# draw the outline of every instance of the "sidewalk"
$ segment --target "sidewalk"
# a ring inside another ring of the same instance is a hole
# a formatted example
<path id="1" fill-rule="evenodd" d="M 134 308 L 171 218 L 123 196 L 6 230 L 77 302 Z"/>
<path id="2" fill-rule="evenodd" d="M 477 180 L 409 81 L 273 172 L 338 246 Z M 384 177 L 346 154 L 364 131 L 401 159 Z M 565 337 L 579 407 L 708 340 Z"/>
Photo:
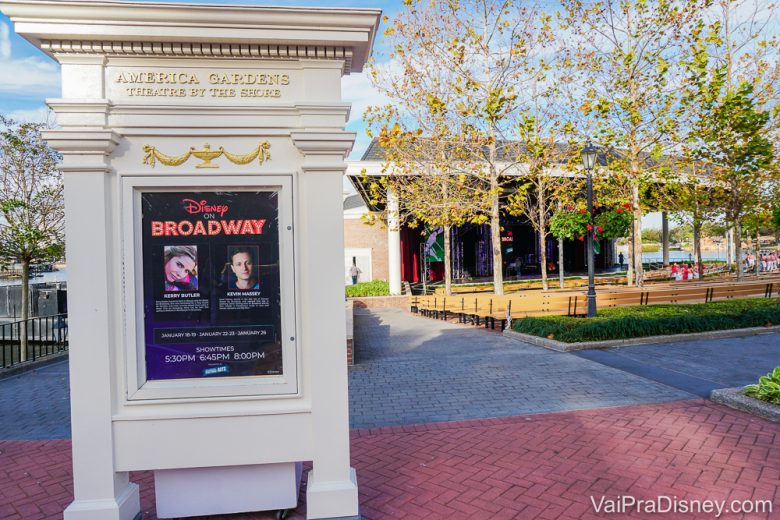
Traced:
<path id="1" fill-rule="evenodd" d="M 358 472 L 361 512 L 365 520 L 430 519 L 580 519 L 604 518 L 595 514 L 590 501 L 627 495 L 645 499 L 662 495 L 694 500 L 773 500 L 776 508 L 780 505 L 780 426 L 704 401 L 682 401 L 673 403 L 495 419 L 352 431 L 352 462 Z M 68 441 L 0 441 L 0 505 L 0 518 L 28 520 L 62 518 L 59 512 L 71 501 L 70 446 Z M 155 520 L 151 472 L 132 473 L 132 479 L 141 485 L 144 520 Z M 274 518 L 270 513 L 211 517 L 238 520 Z M 306 518 L 304 503 L 289 518 Z M 730 518 L 772 518 L 768 513 Z M 714 515 L 684 515 L 685 519 L 710 518 Z M 619 515 L 614 518 L 649 518 L 641 515 Z"/>
<path id="2" fill-rule="evenodd" d="M 775 514 L 726 515 L 722 518 L 776 518 L 780 509 L 780 425 L 702 400 L 685 391 L 653 381 L 653 366 L 676 371 L 682 378 L 699 375 L 714 383 L 743 384 L 755 368 L 777 360 L 777 335 L 746 342 L 683 344 L 616 349 L 614 353 L 650 368 L 637 374 L 578 356 L 547 351 L 476 329 L 412 316 L 396 309 L 369 310 L 355 317 L 358 364 L 350 370 L 350 392 L 352 465 L 357 469 L 362 516 L 367 520 L 492 518 L 549 519 L 605 518 L 596 514 L 590 501 L 629 495 L 641 500 L 664 496 L 696 500 L 771 500 Z M 0 519 L 56 519 L 72 499 L 66 364 L 60 363 L 0 382 L 0 440 L 0 476 Z M 130 478 L 140 484 L 144 519 L 155 519 L 152 472 L 136 472 Z M 272 519 L 272 512 L 218 517 L 227 520 Z M 305 482 L 299 507 L 289 518 L 305 518 Z M 715 518 L 712 514 L 670 515 L 663 518 Z M 652 518 L 647 515 L 615 514 L 613 518 Z"/>

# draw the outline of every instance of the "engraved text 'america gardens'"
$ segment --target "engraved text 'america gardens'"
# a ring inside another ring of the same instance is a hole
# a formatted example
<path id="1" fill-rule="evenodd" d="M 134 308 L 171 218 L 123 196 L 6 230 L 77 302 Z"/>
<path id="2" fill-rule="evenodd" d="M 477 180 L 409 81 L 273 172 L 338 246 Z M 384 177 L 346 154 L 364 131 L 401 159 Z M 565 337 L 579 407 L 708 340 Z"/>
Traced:
<path id="1" fill-rule="evenodd" d="M 280 98 L 283 91 L 280 87 L 284 87 L 290 84 L 289 74 L 258 72 L 213 72 L 209 73 L 146 71 L 123 71 L 115 74 L 113 78 L 114 85 L 121 88 L 122 93 L 130 97 L 216 98 Z"/>

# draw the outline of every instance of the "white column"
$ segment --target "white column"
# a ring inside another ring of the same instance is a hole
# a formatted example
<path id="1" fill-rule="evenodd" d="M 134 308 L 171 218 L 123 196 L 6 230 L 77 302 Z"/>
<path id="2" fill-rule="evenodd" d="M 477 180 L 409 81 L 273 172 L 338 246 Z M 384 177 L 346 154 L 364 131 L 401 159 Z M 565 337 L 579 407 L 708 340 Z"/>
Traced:
<path id="1" fill-rule="evenodd" d="M 400 295 L 402 291 L 401 286 L 401 258 L 400 235 L 400 212 L 398 196 L 392 191 L 388 189 L 387 198 L 387 218 L 388 240 L 388 275 L 389 291 L 391 295 Z"/>
<path id="2" fill-rule="evenodd" d="M 727 229 L 727 263 L 731 264 L 735 263 L 735 253 L 734 234 L 734 230 L 733 226 Z"/>
<path id="3" fill-rule="evenodd" d="M 311 134 L 302 132 L 293 134 L 294 143 L 305 156 L 299 181 L 300 207 L 297 234 L 301 281 L 301 335 L 300 342 L 309 353 L 311 362 L 310 377 L 313 438 L 313 468 L 309 475 L 307 487 L 307 519 L 355 517 L 358 513 L 358 491 L 355 471 L 350 466 L 348 384 L 346 357 L 346 332 L 344 324 L 343 241 L 342 177 L 346 167 L 343 160 L 351 147 L 354 134 L 343 133 Z"/>
<path id="4" fill-rule="evenodd" d="M 668 217 L 668 213 L 664 211 L 661 215 L 662 215 L 662 256 L 663 266 L 666 267 L 670 265 L 669 256 L 669 232 Z"/>
<path id="5" fill-rule="evenodd" d="M 113 384 L 114 360 L 120 347 L 117 340 L 116 304 L 120 299 L 114 292 L 115 282 L 120 273 L 114 257 L 112 187 L 107 157 L 119 142 L 118 135 L 106 130 L 57 130 L 44 134 L 51 146 L 63 154 L 62 170 L 64 174 L 68 276 L 69 293 L 68 297 L 70 350 L 69 355 L 74 493 L 74 500 L 64 512 L 64 520 L 132 520 L 141 512 L 138 485 L 129 482 L 128 472 L 115 472 L 114 462 L 112 417 L 114 410 L 115 388 Z"/>

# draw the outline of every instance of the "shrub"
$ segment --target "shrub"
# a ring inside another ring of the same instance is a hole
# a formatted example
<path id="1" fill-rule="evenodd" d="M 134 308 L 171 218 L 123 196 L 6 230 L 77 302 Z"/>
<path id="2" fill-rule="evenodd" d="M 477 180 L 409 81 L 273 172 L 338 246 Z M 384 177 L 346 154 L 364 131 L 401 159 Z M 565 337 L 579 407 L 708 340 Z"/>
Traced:
<path id="1" fill-rule="evenodd" d="M 769 402 L 773 404 L 780 405 L 780 367 L 775 367 L 774 370 L 765 376 L 760 376 L 758 384 L 748 385 L 744 391 L 745 395 L 758 399 Z"/>
<path id="2" fill-rule="evenodd" d="M 628 235 L 633 219 L 630 209 L 631 205 L 627 203 L 615 208 L 602 210 L 593 216 L 589 215 L 586 209 L 582 209 L 582 202 L 578 208 L 569 207 L 555 212 L 550 219 L 550 233 L 556 238 L 569 240 L 578 239 L 582 241 L 588 236 L 592 236 L 594 240 L 609 239 L 616 239 Z"/>
<path id="3" fill-rule="evenodd" d="M 576 317 L 558 316 L 529 317 L 513 321 L 513 329 L 519 332 L 566 342 L 600 341 L 657 335 L 688 333 L 761 326 L 780 324 L 780 300 L 759 298 L 684 305 L 652 305 L 612 308 L 601 310 L 597 316 L 589 319 Z"/>
<path id="4" fill-rule="evenodd" d="M 389 286 L 388 282 L 379 280 L 368 282 L 364 282 L 353 285 L 347 285 L 345 289 L 347 297 L 360 297 L 381 296 L 385 296 L 389 295 Z"/>
<path id="5" fill-rule="evenodd" d="M 627 203 L 619 207 L 607 210 L 597 214 L 594 219 L 595 224 L 600 238 L 614 239 L 628 235 L 633 219 L 631 212 L 631 205 Z"/>
<path id="6" fill-rule="evenodd" d="M 571 240 L 578 238 L 582 240 L 584 236 L 588 233 L 588 226 L 591 225 L 591 218 L 585 209 L 568 209 L 555 212 L 551 218 L 550 223 L 550 231 L 552 235 L 558 238 Z"/>

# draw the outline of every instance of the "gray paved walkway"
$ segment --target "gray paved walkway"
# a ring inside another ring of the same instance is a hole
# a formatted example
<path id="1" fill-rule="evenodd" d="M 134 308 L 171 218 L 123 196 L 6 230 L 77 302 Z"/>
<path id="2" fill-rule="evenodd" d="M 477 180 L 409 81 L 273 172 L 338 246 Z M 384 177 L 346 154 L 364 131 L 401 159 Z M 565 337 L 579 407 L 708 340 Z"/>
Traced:
<path id="1" fill-rule="evenodd" d="M 766 333 L 753 336 L 715 340 L 701 340 L 659 345 L 650 345 L 609 349 L 603 353 L 612 357 L 617 356 L 634 362 L 640 365 L 655 367 L 668 372 L 696 378 L 709 385 L 710 389 L 742 386 L 756 382 L 757 376 L 765 374 L 776 366 L 780 366 L 780 333 Z M 652 378 L 652 374 L 647 375 Z"/>
<path id="2" fill-rule="evenodd" d="M 0 380 L 0 440 L 19 439 L 69 439 L 71 435 L 68 368 L 67 359 L 47 366 L 6 379 Z"/>
<path id="3" fill-rule="evenodd" d="M 691 394 L 576 356 L 541 349 L 474 328 L 415 316 L 398 309 L 372 309 L 356 314 L 354 335 L 357 348 L 357 365 L 350 369 L 350 405 L 351 427 L 361 428 L 484 418 L 690 399 Z"/>
<path id="4" fill-rule="evenodd" d="M 553 352 L 525 344 L 474 328 L 414 316 L 404 311 L 392 309 L 360 310 L 354 319 L 358 364 L 350 369 L 350 399 L 351 427 L 359 428 L 495 417 L 689 399 L 698 390 L 691 385 L 690 375 L 696 377 L 701 387 L 724 387 L 748 384 L 780 363 L 780 334 L 711 341 L 700 341 L 653 346 L 630 347 L 603 352 L 599 359 L 590 354 L 573 355 Z M 67 439 L 70 434 L 67 362 L 62 362 L 0 381 L 0 439 Z M 682 378 L 685 384 L 671 385 L 659 373 Z"/>

